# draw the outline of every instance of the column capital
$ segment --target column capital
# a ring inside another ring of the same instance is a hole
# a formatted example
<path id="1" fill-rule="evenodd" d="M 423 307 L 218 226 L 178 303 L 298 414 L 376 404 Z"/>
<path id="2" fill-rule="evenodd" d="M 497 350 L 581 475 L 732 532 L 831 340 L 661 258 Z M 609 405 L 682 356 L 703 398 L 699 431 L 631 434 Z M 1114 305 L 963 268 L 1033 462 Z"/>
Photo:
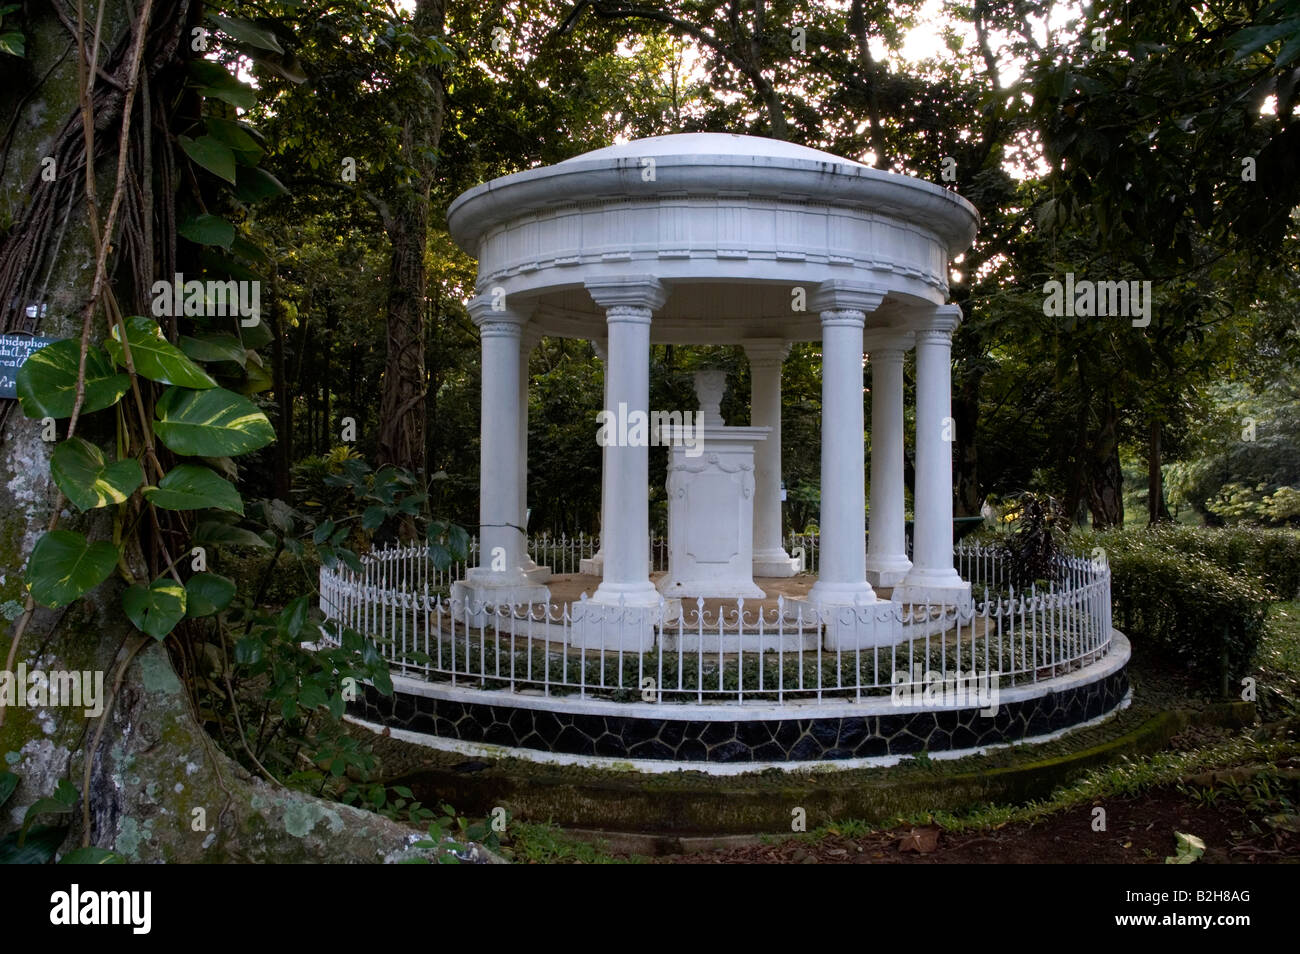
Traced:
<path id="1" fill-rule="evenodd" d="M 894 356 L 901 357 L 907 350 L 911 349 L 914 343 L 914 336 L 913 331 L 893 328 L 877 328 L 866 330 L 864 334 L 864 349 L 871 358 Z"/>
<path id="2" fill-rule="evenodd" d="M 584 284 L 590 296 L 597 305 L 609 311 L 615 309 L 643 309 L 652 312 L 662 307 L 667 299 L 669 290 L 653 275 L 622 275 L 587 279 Z"/>
<path id="3" fill-rule="evenodd" d="M 960 324 L 962 319 L 962 312 L 960 306 L 955 304 L 949 304 L 936 307 L 929 313 L 919 319 L 913 326 L 918 333 L 925 332 L 934 332 L 941 333 L 951 336 Z"/>
<path id="4" fill-rule="evenodd" d="M 791 343 L 785 339 L 773 338 L 749 339 L 741 342 L 751 367 L 780 367 L 790 350 Z"/>
<path id="5" fill-rule="evenodd" d="M 854 327 L 859 330 L 863 329 L 865 322 L 865 313 L 857 309 L 820 310 L 820 319 L 823 330 L 829 327 L 840 326 Z"/>
<path id="6" fill-rule="evenodd" d="M 858 311 L 864 314 L 874 312 L 883 302 L 888 290 L 883 287 L 865 283 L 854 282 L 842 279 L 835 279 L 822 282 L 811 296 L 810 307 L 817 312 Z"/>
<path id="7" fill-rule="evenodd" d="M 529 301 L 508 301 L 504 294 L 478 294 L 467 302 L 467 307 L 474 325 L 481 327 L 486 323 L 513 323 L 521 328 L 530 321 L 536 303 Z"/>

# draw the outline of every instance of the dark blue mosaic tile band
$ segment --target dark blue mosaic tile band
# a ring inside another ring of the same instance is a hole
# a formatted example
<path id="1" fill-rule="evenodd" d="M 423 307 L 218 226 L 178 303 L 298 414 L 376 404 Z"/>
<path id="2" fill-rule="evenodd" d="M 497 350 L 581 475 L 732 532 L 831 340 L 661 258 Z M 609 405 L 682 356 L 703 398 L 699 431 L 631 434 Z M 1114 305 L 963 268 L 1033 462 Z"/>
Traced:
<path id="1" fill-rule="evenodd" d="M 934 712 L 906 709 L 884 715 L 762 720 L 697 721 L 559 712 L 497 704 L 463 702 L 398 693 L 386 698 L 370 687 L 348 707 L 351 715 L 382 725 L 447 739 L 577 755 L 693 762 L 803 762 L 956 750 L 1013 742 L 1062 730 L 1111 712 L 1124 699 L 1130 687 L 1125 667 L 1099 680 L 1027 700 L 1001 704 L 994 716 L 985 718 L 975 708 Z"/>

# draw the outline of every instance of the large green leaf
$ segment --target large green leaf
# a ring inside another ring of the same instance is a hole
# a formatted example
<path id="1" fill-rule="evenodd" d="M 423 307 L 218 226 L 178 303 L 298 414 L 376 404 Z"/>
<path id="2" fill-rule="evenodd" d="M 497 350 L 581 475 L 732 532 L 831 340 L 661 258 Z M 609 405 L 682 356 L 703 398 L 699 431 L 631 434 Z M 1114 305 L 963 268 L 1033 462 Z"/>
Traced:
<path id="1" fill-rule="evenodd" d="M 163 577 L 156 580 L 147 588 L 137 583 L 123 592 L 121 603 L 125 613 L 138 629 L 158 640 L 163 640 L 186 615 L 187 598 L 185 588 L 169 577 Z"/>
<path id="2" fill-rule="evenodd" d="M 227 71 L 222 65 L 206 59 L 191 60 L 187 67 L 200 85 L 199 92 L 203 95 L 218 99 L 242 109 L 253 109 L 257 102 L 256 92 Z"/>
<path id="3" fill-rule="evenodd" d="M 75 786 L 66 779 L 59 779 L 52 794 L 35 801 L 27 808 L 20 831 L 20 838 L 24 836 L 33 825 L 37 817 L 44 814 L 68 814 L 72 812 L 79 798 L 79 794 Z"/>
<path id="4" fill-rule="evenodd" d="M 192 618 L 210 616 L 226 608 L 232 600 L 236 592 L 236 584 L 231 580 L 220 575 L 206 572 L 200 572 L 191 577 L 186 583 L 187 601 L 186 616 Z"/>
<path id="5" fill-rule="evenodd" d="M 281 195 L 286 195 L 289 191 L 277 177 L 260 167 L 240 166 L 236 173 L 236 196 L 246 202 L 255 202 Z"/>
<path id="6" fill-rule="evenodd" d="M 237 489 L 230 483 L 206 467 L 192 464 L 180 464 L 165 475 L 156 487 L 145 488 L 144 496 L 158 507 L 173 510 L 194 510 L 206 508 L 213 508 L 235 512 L 242 516 L 244 512 L 243 501 Z"/>
<path id="7" fill-rule="evenodd" d="M 247 546 L 269 549 L 271 545 L 252 531 L 216 520 L 202 521 L 196 526 L 191 543 L 195 545 Z"/>
<path id="8" fill-rule="evenodd" d="M 209 13 L 208 18 L 219 27 L 221 31 L 241 42 L 255 47 L 280 53 L 284 52 L 272 31 L 242 18 L 232 18 Z"/>
<path id="9" fill-rule="evenodd" d="M 3 806 L 16 788 L 20 780 L 16 774 L 8 771 L 4 771 L 0 773 L 0 806 Z"/>
<path id="10" fill-rule="evenodd" d="M 233 149 L 211 135 L 200 136 L 197 140 L 180 134 L 177 140 L 184 152 L 197 164 L 233 185 L 236 180 L 236 157 Z"/>
<path id="11" fill-rule="evenodd" d="M 19 843 L 21 832 L 14 831 L 0 839 L 0 864 L 44 864 L 52 860 L 70 830 L 67 826 L 50 826 L 38 825 L 27 832 L 20 848 Z"/>
<path id="12" fill-rule="evenodd" d="M 25 35 L 16 31 L 8 31 L 0 35 L 0 51 L 18 57 L 23 57 L 25 54 Z"/>
<path id="13" fill-rule="evenodd" d="M 177 231 L 181 236 L 199 245 L 214 246 L 229 249 L 236 236 L 236 230 L 232 224 L 219 216 L 205 213 L 189 219 L 179 225 Z"/>
<path id="14" fill-rule="evenodd" d="M 17 395 L 24 414 L 37 419 L 48 417 L 61 418 L 70 416 L 75 402 L 81 343 L 71 338 L 51 343 L 33 352 L 20 368 L 16 380 Z M 129 376 L 116 371 L 104 353 L 97 347 L 91 346 L 87 353 L 83 413 L 87 413 L 113 406 L 130 388 Z"/>
<path id="15" fill-rule="evenodd" d="M 90 542 L 81 534 L 66 530 L 53 530 L 44 534 L 36 544 L 29 558 L 26 576 L 33 598 L 43 606 L 54 608 L 65 606 L 92 589 L 109 576 L 119 559 L 119 550 L 112 544 L 104 541 Z"/>
<path id="16" fill-rule="evenodd" d="M 254 165 L 264 152 L 261 146 L 244 125 L 239 123 L 210 116 L 206 121 L 207 128 L 209 135 L 230 147 L 235 153 L 241 164 Z"/>
<path id="17" fill-rule="evenodd" d="M 178 454 L 211 457 L 239 455 L 265 446 L 275 439 L 274 429 L 266 416 L 244 397 L 222 388 L 195 391 L 170 387 L 158 402 L 156 409 L 155 431 L 166 446 Z"/>
<path id="18" fill-rule="evenodd" d="M 224 333 L 188 337 L 182 336 L 179 340 L 179 345 L 186 355 L 196 361 L 212 362 L 227 361 L 237 363 L 243 368 L 247 358 L 246 348 L 240 340 L 233 335 Z"/>
<path id="19" fill-rule="evenodd" d="M 59 859 L 59 864 L 124 864 L 125 860 L 122 856 L 109 850 L 93 846 L 77 847 Z"/>
<path id="20" fill-rule="evenodd" d="M 72 503 L 82 510 L 88 510 L 124 502 L 143 481 L 143 474 L 139 462 L 132 458 L 111 462 L 106 461 L 100 448 L 78 437 L 73 437 L 59 445 L 52 454 L 50 466 L 54 481 Z"/>
<path id="21" fill-rule="evenodd" d="M 132 361 L 137 372 L 147 378 L 167 384 L 199 389 L 216 387 L 216 382 L 174 345 L 167 341 L 157 323 L 143 316 L 132 316 L 125 320 L 127 341 L 131 350 Z M 105 347 L 119 366 L 125 366 L 125 352 L 120 340 L 122 327 L 114 326 L 111 337 L 105 341 Z"/>

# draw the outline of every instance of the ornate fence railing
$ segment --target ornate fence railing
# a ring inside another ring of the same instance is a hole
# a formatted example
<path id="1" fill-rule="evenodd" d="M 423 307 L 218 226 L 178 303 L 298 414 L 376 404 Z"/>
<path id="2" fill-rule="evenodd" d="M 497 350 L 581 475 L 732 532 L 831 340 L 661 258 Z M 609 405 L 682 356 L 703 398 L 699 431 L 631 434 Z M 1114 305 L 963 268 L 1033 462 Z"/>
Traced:
<path id="1" fill-rule="evenodd" d="M 971 601 L 918 604 L 884 603 L 824 610 L 799 600 L 753 601 L 664 601 L 654 607 L 598 607 L 583 598 L 572 603 L 505 606 L 466 605 L 443 592 L 445 576 L 432 567 L 425 547 L 392 548 L 365 555 L 360 574 L 341 566 L 320 571 L 321 604 L 331 642 L 346 627 L 373 638 L 396 672 L 458 687 L 633 702 L 745 704 L 891 696 L 921 701 L 929 691 L 997 691 L 1070 673 L 1099 660 L 1110 649 L 1111 599 L 1109 568 L 1073 555 L 1056 559 L 1052 578 L 1019 591 L 1008 584 L 1006 555 L 994 548 L 958 544 L 954 564 L 973 589 Z M 530 540 L 529 552 L 559 572 L 585 552 L 571 541 Z M 625 648 L 626 643 L 603 635 L 629 627 L 645 629 L 644 652 Z M 895 633 L 887 645 L 872 645 L 854 635 L 866 631 Z"/>
<path id="2" fill-rule="evenodd" d="M 580 533 L 572 537 L 566 535 L 554 536 L 547 534 L 529 537 L 527 543 L 528 556 L 538 565 L 550 567 L 555 574 L 579 574 L 582 560 L 594 557 L 599 550 L 599 537 Z M 801 560 L 801 567 L 809 572 L 816 572 L 819 565 L 818 534 L 790 534 L 785 541 L 786 550 L 791 556 Z M 458 562 L 446 569 L 432 571 L 430 578 L 431 586 L 444 589 L 456 580 L 463 578 L 466 567 L 478 565 L 479 545 L 477 536 L 470 536 L 467 563 Z M 651 534 L 649 549 L 651 572 L 667 571 L 669 546 L 667 536 Z"/>

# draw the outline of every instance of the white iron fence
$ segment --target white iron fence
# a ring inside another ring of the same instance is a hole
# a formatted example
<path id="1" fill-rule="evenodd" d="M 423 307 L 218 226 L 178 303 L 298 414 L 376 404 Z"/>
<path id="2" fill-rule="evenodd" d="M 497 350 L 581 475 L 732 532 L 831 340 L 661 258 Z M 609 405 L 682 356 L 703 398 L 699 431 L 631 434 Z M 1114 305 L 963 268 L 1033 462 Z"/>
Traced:
<path id="1" fill-rule="evenodd" d="M 749 703 L 892 695 L 918 699 L 936 681 L 966 676 L 996 690 L 1052 678 L 1089 665 L 1107 654 L 1111 637 L 1110 569 L 1081 557 L 1058 557 L 1051 579 L 1018 591 L 1007 583 L 1008 565 L 1002 550 L 958 544 L 954 564 L 973 589 L 971 601 L 912 605 L 890 602 L 826 610 L 784 596 L 774 601 L 667 600 L 654 607 L 599 607 L 587 602 L 501 606 L 467 605 L 442 591 L 450 577 L 431 566 L 426 547 L 391 548 L 363 556 L 361 574 L 340 566 L 320 571 L 321 604 L 331 642 L 344 627 L 372 638 L 397 672 L 465 688 L 490 689 L 634 702 Z M 535 561 L 563 574 L 595 550 L 589 538 L 542 538 L 528 541 Z M 628 648 L 628 631 L 645 634 Z M 802 544 L 815 553 L 815 537 Z"/>
<path id="2" fill-rule="evenodd" d="M 527 554 L 536 565 L 548 567 L 556 574 L 578 574 L 583 560 L 594 557 L 599 550 L 599 537 L 580 533 L 576 536 L 553 536 L 546 534 L 527 538 Z M 787 553 L 801 561 L 801 568 L 809 572 L 816 572 L 819 565 L 818 534 L 790 534 L 786 541 Z M 470 536 L 467 563 L 458 562 L 444 570 L 430 569 L 430 586 L 436 589 L 446 589 L 452 582 L 464 578 L 466 568 L 479 565 L 479 544 L 477 536 Z M 651 572 L 667 571 L 669 547 L 667 536 L 652 534 L 650 538 L 649 553 Z"/>

